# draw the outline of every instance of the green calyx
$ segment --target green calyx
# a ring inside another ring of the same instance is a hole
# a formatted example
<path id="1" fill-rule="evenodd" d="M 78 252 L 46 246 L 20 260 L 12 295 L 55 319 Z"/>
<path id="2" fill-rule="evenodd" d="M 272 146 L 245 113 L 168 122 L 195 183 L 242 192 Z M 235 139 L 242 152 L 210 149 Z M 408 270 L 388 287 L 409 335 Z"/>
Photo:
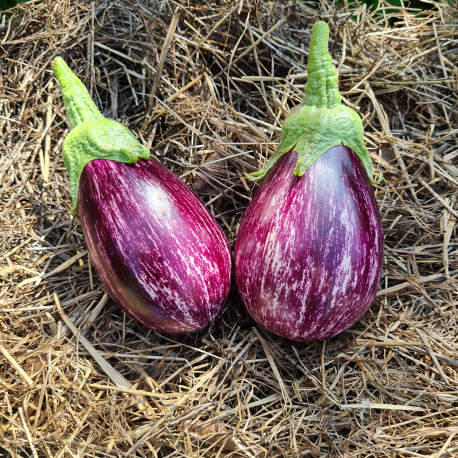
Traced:
<path id="1" fill-rule="evenodd" d="M 282 130 L 280 142 L 275 153 L 267 163 L 264 169 L 247 175 L 252 181 L 258 181 L 265 177 L 268 172 L 282 155 L 293 149 L 298 155 L 298 160 L 294 173 L 298 176 L 302 176 L 307 169 L 323 154 L 331 148 L 342 144 L 353 150 L 360 158 L 371 180 L 373 172 L 370 156 L 364 144 L 364 133 L 361 119 L 355 111 L 346 106 L 342 105 L 338 89 L 337 72 L 333 65 L 328 50 L 329 28 L 325 22 L 319 21 L 313 25 L 309 54 L 308 67 L 308 80 L 305 86 L 305 95 L 301 104 L 293 109 L 286 118 Z"/>
<path id="2" fill-rule="evenodd" d="M 52 69 L 60 85 L 68 118 L 72 129 L 65 139 L 63 147 L 63 158 L 70 180 L 70 185 L 72 200 L 72 210 L 73 214 L 78 214 L 78 187 L 81 174 L 86 164 L 95 159 L 104 159 L 127 163 L 135 163 L 139 158 L 146 159 L 150 158 L 150 153 L 125 126 L 118 122 L 105 118 L 97 108 L 84 85 L 69 68 L 62 58 L 57 57 L 53 63 Z"/>

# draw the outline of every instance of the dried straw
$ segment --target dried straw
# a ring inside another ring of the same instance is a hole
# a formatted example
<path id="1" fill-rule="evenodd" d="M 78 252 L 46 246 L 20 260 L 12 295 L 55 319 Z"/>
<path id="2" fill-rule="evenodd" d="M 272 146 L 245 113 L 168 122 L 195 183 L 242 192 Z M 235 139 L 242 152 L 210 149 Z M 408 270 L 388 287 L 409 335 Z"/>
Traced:
<path id="1" fill-rule="evenodd" d="M 337 7 L 326 0 L 315 10 L 301 2 L 133 0 L 88 2 L 68 0 L 32 1 L 10 11 L 0 22 L 0 355 L 0 455 L 37 457 L 203 457 L 240 456 L 293 457 L 458 456 L 457 216 L 457 90 L 456 17 L 453 8 L 437 1 L 421 16 L 415 9 L 385 10 L 375 15 L 359 4 Z M 234 290 L 222 314 L 207 330 L 188 336 L 157 335 L 125 316 L 106 295 L 88 257 L 79 222 L 69 213 L 69 186 L 61 155 L 62 142 L 68 128 L 58 88 L 49 68 L 53 57 L 61 54 L 82 79 L 105 114 L 126 124 L 163 162 L 195 190 L 219 222 L 233 244 L 241 217 L 256 187 L 243 174 L 258 169 L 274 151 L 284 117 L 302 98 L 311 25 L 319 18 L 329 22 L 331 30 L 330 49 L 340 73 L 340 87 L 346 103 L 358 110 L 364 120 L 367 141 L 376 169 L 384 173 L 384 181 L 376 187 L 385 233 L 385 261 L 381 289 L 370 312 L 352 329 L 325 343 L 298 344 L 275 337 L 257 328 L 244 311 Z"/>

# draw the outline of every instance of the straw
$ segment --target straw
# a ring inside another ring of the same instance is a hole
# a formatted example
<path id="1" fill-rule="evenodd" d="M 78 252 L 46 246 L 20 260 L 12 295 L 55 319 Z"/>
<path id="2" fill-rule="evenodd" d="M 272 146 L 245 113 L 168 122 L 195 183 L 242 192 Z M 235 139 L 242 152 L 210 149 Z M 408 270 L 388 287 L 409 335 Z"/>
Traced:
<path id="1" fill-rule="evenodd" d="M 458 188 L 456 15 L 445 2 L 427 3 L 433 8 L 420 14 L 413 8 L 398 9 L 382 2 L 377 14 L 354 2 L 340 6 L 326 0 L 309 7 L 307 2 L 230 1 L 98 1 L 55 0 L 26 2 L 11 10 L 0 28 L 0 455 L 51 457 L 300 457 L 458 456 L 457 192 Z M 60 92 L 50 69 L 53 58 L 61 56 L 86 85 L 102 113 L 123 123 L 171 170 L 193 188 L 222 227 L 233 246 L 242 215 L 258 185 L 244 179 L 245 174 L 261 169 L 275 150 L 284 116 L 302 100 L 311 27 L 316 20 L 326 20 L 330 29 L 329 49 L 338 70 L 342 101 L 357 110 L 364 120 L 366 141 L 376 172 L 383 172 L 384 180 L 375 187 L 385 234 L 385 260 L 379 293 L 369 312 L 352 329 L 325 343 L 292 343 L 265 332 L 249 318 L 234 288 L 222 313 L 208 329 L 190 336 L 158 335 L 127 317 L 106 294 L 90 260 L 79 220 L 71 215 L 69 185 L 61 154 L 63 140 L 69 129 Z"/>

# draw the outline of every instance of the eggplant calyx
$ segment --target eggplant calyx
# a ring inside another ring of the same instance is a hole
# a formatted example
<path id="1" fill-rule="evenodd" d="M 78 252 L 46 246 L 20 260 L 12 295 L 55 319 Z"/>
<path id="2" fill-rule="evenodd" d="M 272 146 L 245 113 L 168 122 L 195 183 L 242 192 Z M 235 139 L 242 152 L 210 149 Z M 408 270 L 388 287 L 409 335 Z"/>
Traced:
<path id="1" fill-rule="evenodd" d="M 299 106 L 289 114 L 285 120 L 282 130 L 281 139 L 276 151 L 263 169 L 246 176 L 253 181 L 257 181 L 263 179 L 279 158 L 284 154 L 293 150 L 299 155 L 294 172 L 299 177 L 322 155 L 331 148 L 342 144 L 355 152 L 362 162 L 370 180 L 374 184 L 380 182 L 381 176 L 376 182 L 372 178 L 373 174 L 371 158 L 364 144 L 362 121 L 356 112 L 345 106 L 340 105 L 331 109 L 306 106 Z"/>
<path id="2" fill-rule="evenodd" d="M 343 144 L 354 151 L 362 161 L 368 175 L 372 180 L 372 164 L 370 156 L 364 145 L 362 122 L 356 112 L 345 106 L 340 105 L 331 109 L 306 106 L 299 106 L 288 115 L 283 125 L 281 139 L 275 153 L 267 163 L 264 169 L 249 175 L 250 179 L 254 181 L 262 179 L 282 155 L 292 150 L 298 153 L 298 158 L 294 173 L 300 177 L 320 156 L 333 147 Z"/>
<path id="3" fill-rule="evenodd" d="M 95 159 L 103 159 L 132 164 L 138 161 L 139 158 L 148 159 L 150 155 L 149 151 L 146 147 L 139 143 L 133 134 L 122 124 L 108 119 L 93 121 L 85 121 L 70 131 L 64 142 L 63 149 L 63 157 L 65 166 L 69 175 L 70 183 L 70 188 L 72 200 L 71 209 L 74 214 L 78 214 L 78 188 L 81 175 L 84 168 L 87 163 Z"/>
<path id="4" fill-rule="evenodd" d="M 74 214 L 78 214 L 78 187 L 81 174 L 86 164 L 95 159 L 103 159 L 132 164 L 137 162 L 139 158 L 146 159 L 150 157 L 149 150 L 138 141 L 132 132 L 119 122 L 105 118 L 96 106 L 85 86 L 70 69 L 62 58 L 57 57 L 52 65 L 52 69 L 60 85 L 68 118 L 72 129 L 64 141 L 63 152 L 64 161 L 70 180 L 70 187 L 72 199 L 71 209 Z"/>
<path id="5" fill-rule="evenodd" d="M 364 131 L 360 116 L 352 109 L 341 104 L 341 99 L 338 91 L 337 74 L 328 51 L 329 28 L 326 23 L 319 21 L 313 25 L 308 64 L 308 80 L 305 86 L 305 95 L 301 104 L 293 109 L 286 118 L 282 130 L 280 142 L 274 154 L 267 163 L 264 169 L 246 176 L 253 181 L 258 181 L 265 177 L 268 172 L 282 155 L 292 150 L 298 153 L 298 158 L 294 173 L 300 177 L 323 154 L 331 148 L 342 144 L 355 152 L 361 160 L 372 183 L 377 183 L 382 179 L 381 174 L 376 182 L 372 178 L 373 174 L 371 158 L 364 144 Z"/>

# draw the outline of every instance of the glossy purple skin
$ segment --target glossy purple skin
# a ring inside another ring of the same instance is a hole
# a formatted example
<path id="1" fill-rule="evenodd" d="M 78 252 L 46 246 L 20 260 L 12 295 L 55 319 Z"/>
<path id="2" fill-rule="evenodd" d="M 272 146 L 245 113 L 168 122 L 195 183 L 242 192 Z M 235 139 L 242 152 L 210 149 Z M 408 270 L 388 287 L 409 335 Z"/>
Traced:
<path id="1" fill-rule="evenodd" d="M 293 174 L 298 154 L 292 151 L 281 157 L 259 188 L 242 219 L 235 246 L 235 278 L 243 302 L 257 323 L 272 333 L 297 341 L 314 341 L 327 339 L 347 329 L 360 319 L 373 302 L 379 285 L 383 258 L 383 236 L 380 215 L 370 181 L 360 160 L 353 151 L 341 145 L 327 151 L 299 178 Z"/>
<path id="2" fill-rule="evenodd" d="M 229 293 L 231 270 L 231 256 L 228 241 L 218 224 L 202 203 L 187 186 L 154 158 L 147 161 L 140 159 L 137 163 L 130 165 L 118 162 L 96 159 L 86 165 L 80 179 L 78 200 L 80 217 L 86 241 L 94 264 L 107 292 L 128 314 L 146 326 L 159 332 L 184 333 L 196 331 L 208 325 L 219 313 Z"/>

